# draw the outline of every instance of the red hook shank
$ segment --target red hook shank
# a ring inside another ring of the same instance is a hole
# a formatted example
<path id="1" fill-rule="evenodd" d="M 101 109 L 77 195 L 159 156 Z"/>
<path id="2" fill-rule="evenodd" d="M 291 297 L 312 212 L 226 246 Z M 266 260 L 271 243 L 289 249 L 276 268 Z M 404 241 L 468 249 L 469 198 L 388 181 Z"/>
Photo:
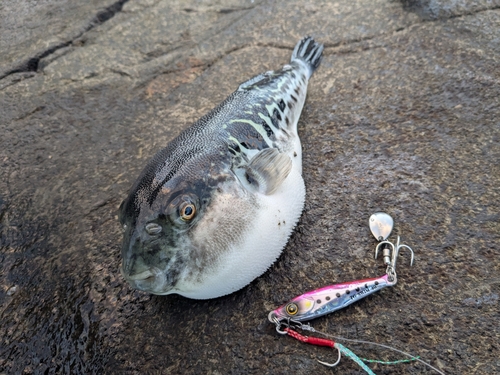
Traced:
<path id="1" fill-rule="evenodd" d="M 331 340 L 313 337 L 306 336 L 302 335 L 295 331 L 289 328 L 285 328 L 284 331 L 290 336 L 302 342 L 318 346 L 324 346 L 334 348 L 335 346 L 335 342 Z"/>

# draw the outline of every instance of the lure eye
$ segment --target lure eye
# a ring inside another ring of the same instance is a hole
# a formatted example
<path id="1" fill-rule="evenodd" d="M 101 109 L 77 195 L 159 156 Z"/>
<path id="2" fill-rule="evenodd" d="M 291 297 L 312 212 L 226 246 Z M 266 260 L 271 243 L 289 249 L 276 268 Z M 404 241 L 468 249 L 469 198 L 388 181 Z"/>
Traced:
<path id="1" fill-rule="evenodd" d="M 155 235 L 160 233 L 162 231 L 162 227 L 159 225 L 155 223 L 148 223 L 145 227 L 146 232 L 151 235 Z"/>
<path id="2" fill-rule="evenodd" d="M 180 216 L 182 220 L 187 221 L 191 220 L 195 215 L 196 211 L 196 209 L 195 205 L 191 203 L 186 202 L 181 206 L 180 211 Z"/>
<path id="3" fill-rule="evenodd" d="M 298 312 L 298 306 L 294 303 L 289 303 L 286 307 L 286 311 L 288 315 L 292 315 L 292 316 L 297 314 Z"/>

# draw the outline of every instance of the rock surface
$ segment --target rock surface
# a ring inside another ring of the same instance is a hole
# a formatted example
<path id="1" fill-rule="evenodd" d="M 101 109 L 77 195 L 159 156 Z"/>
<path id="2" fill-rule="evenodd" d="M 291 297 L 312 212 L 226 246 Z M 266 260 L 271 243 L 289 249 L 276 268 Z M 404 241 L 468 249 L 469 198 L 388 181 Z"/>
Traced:
<path id="1" fill-rule="evenodd" d="M 415 267 L 399 262 L 399 284 L 312 323 L 316 329 L 343 336 L 388 344 L 420 356 L 447 374 L 499 374 L 500 306 L 500 1 L 279 1 L 221 1 L 84 0 L 24 1 L 0 3 L 0 166 L 0 373 L 142 373 L 231 374 L 332 373 L 315 359 L 335 360 L 331 349 L 311 347 L 277 334 L 266 318 L 269 311 L 294 296 L 326 284 L 380 275 L 384 265 L 371 257 L 375 244 L 367 226 L 369 216 L 376 211 L 387 211 L 396 221 L 395 233 L 416 251 Z M 325 44 L 325 57 L 313 78 L 299 126 L 304 150 L 304 174 L 308 194 L 304 213 L 283 254 L 267 273 L 239 292 L 216 300 L 196 301 L 174 296 L 153 296 L 131 290 L 119 274 L 121 236 L 116 210 L 147 160 L 177 134 L 231 93 L 242 80 L 285 64 L 297 39 L 310 34 Z M 392 366 L 370 365 L 377 374 L 434 373 L 417 363 Z M 363 357 L 392 359 L 400 357 L 365 345 L 347 344 Z M 362 374 L 362 370 L 345 357 L 337 367 L 337 373 Z"/>

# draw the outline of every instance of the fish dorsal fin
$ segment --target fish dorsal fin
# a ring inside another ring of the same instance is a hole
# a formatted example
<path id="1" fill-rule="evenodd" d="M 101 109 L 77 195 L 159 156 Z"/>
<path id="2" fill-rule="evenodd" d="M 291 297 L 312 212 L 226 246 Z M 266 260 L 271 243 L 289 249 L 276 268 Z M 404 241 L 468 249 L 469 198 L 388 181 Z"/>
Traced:
<path id="1" fill-rule="evenodd" d="M 273 71 L 268 71 L 268 72 L 257 75 L 246 81 L 240 84 L 238 89 L 239 91 L 252 89 L 250 88 L 257 83 L 261 83 L 261 81 L 268 80 L 272 75 Z"/>
<path id="2" fill-rule="evenodd" d="M 290 173 L 292 166 L 292 162 L 290 158 L 287 154 L 281 153 L 275 148 L 270 148 L 259 151 L 251 160 L 248 165 L 242 167 L 244 174 L 239 176 L 243 181 L 245 185 L 249 185 L 254 189 L 265 195 L 271 195 L 276 191 Z"/>

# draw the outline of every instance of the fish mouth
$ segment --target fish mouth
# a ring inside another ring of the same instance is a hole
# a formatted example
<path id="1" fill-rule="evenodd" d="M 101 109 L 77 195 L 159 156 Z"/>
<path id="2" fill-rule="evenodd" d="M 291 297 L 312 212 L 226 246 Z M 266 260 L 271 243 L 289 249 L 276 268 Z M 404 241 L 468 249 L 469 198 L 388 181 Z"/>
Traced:
<path id="1" fill-rule="evenodd" d="M 123 268 L 121 268 L 121 272 L 123 276 L 127 278 L 125 279 L 136 281 L 143 281 L 148 279 L 152 279 L 151 280 L 155 277 L 155 274 L 150 270 L 146 270 L 142 272 L 132 275 L 124 275 Z"/>
<path id="2" fill-rule="evenodd" d="M 132 275 L 127 274 L 121 265 L 120 270 L 121 274 L 133 289 L 135 289 L 154 294 L 169 294 L 169 290 L 172 288 L 166 288 L 166 281 L 164 276 L 160 270 L 154 268 L 154 267 Z"/>
<path id="3" fill-rule="evenodd" d="M 149 270 L 148 270 L 141 272 L 137 273 L 134 275 L 129 275 L 128 279 L 131 280 L 135 280 L 137 281 L 142 280 L 146 280 L 154 276 L 154 273 Z"/>

